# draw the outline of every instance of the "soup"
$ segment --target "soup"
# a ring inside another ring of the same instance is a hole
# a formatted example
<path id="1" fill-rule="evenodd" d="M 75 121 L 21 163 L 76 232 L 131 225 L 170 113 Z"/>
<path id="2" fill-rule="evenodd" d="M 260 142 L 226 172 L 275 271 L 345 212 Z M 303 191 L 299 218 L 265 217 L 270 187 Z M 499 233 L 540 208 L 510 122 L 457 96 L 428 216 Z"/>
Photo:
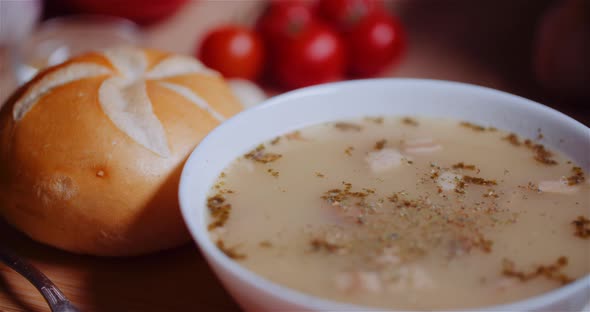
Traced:
<path id="1" fill-rule="evenodd" d="M 590 271 L 590 188 L 583 170 L 559 153 L 549 150 L 539 143 L 543 135 L 540 130 L 537 138 L 530 140 L 493 128 L 453 120 L 418 118 L 373 117 L 311 126 L 276 138 L 256 147 L 225 169 L 212 189 L 207 203 L 210 213 L 209 234 L 220 250 L 246 268 L 276 283 L 322 298 L 366 306 L 418 310 L 468 308 L 506 303 L 543 293 L 574 281 Z"/>

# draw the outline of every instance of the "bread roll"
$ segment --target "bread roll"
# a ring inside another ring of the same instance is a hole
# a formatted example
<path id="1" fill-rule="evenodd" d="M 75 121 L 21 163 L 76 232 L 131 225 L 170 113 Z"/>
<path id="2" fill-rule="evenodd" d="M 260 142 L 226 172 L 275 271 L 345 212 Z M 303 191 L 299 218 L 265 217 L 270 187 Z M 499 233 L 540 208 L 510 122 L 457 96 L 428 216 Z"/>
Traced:
<path id="1" fill-rule="evenodd" d="M 241 106 L 219 74 L 205 67 L 193 58 L 137 48 L 119 48 L 98 53 L 85 54 L 42 72 L 12 96 L 0 111 L 0 213 L 5 220 L 35 240 L 75 253 L 109 256 L 138 255 L 177 246 L 189 240 L 178 206 L 177 192 L 181 169 L 189 154 L 205 135 L 222 121 L 240 111 Z"/>

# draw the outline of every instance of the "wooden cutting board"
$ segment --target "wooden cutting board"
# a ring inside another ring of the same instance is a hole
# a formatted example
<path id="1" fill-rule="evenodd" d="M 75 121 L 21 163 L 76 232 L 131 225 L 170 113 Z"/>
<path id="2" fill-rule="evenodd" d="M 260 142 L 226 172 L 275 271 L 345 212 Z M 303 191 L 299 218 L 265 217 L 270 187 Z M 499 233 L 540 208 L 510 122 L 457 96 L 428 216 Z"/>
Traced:
<path id="1" fill-rule="evenodd" d="M 4 223 L 0 222 L 0 240 L 18 254 L 26 258 L 49 277 L 81 311 L 140 311 L 144 312 L 155 311 L 239 311 L 234 302 L 223 289 L 207 265 L 195 246 L 191 244 L 181 248 L 148 256 L 122 259 L 81 256 L 74 255 L 35 243 L 12 229 Z M 0 265 L 0 311 L 12 312 L 21 311 L 50 311 L 43 299 L 28 282 L 4 265 Z"/>
<path id="2" fill-rule="evenodd" d="M 581 101 L 566 100 L 547 94 L 537 86 L 530 74 L 531 45 L 537 18 L 549 1 L 512 1 L 396 1 L 393 6 L 409 32 L 409 49 L 402 63 L 388 75 L 397 76 L 454 80 L 488 86 L 524 96 L 543 103 L 547 103 L 586 124 L 590 124 L 590 105 Z M 78 256 L 37 244 L 0 222 L 0 242 L 32 262 L 63 290 L 70 300 L 85 312 L 180 311 L 239 311 L 238 307 L 221 286 L 195 246 L 191 244 L 181 248 L 143 257 L 115 259 Z M 260 9 L 261 3 L 257 1 L 192 1 L 176 16 L 170 20 L 147 29 L 146 45 L 176 52 L 191 54 L 203 33 L 213 25 L 231 21 L 250 22 Z M 5 266 L 0 264 L 0 311 L 50 311 L 43 299 L 27 281 Z M 0 91 L 6 91 L 0 77 Z"/>

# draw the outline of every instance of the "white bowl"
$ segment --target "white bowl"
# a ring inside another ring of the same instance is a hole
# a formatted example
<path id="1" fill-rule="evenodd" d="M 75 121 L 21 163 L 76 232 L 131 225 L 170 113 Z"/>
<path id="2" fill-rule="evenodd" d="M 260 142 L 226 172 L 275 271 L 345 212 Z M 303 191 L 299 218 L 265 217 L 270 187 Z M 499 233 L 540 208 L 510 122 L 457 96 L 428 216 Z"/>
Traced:
<path id="1" fill-rule="evenodd" d="M 308 125 L 337 120 L 366 116 L 391 115 L 412 115 L 450 117 L 483 125 L 491 125 L 528 137 L 536 137 L 538 127 L 544 131 L 543 144 L 567 154 L 587 171 L 590 167 L 590 129 L 569 117 L 545 106 L 520 97 L 487 88 L 452 82 L 412 79 L 378 79 L 343 82 L 323 85 L 302 89 L 272 98 L 260 106 L 244 111 L 221 125 L 210 133 L 194 151 L 188 160 L 182 173 L 179 192 L 182 214 L 191 233 L 206 259 L 228 291 L 246 311 L 379 311 L 379 309 L 357 306 L 325 300 L 290 289 L 267 280 L 244 268 L 220 252 L 210 238 L 207 230 L 208 214 L 206 207 L 207 194 L 220 173 L 227 165 L 259 143 Z M 590 274 L 575 282 L 545 294 L 509 304 L 482 308 L 481 311 L 580 311 L 590 296 Z"/>

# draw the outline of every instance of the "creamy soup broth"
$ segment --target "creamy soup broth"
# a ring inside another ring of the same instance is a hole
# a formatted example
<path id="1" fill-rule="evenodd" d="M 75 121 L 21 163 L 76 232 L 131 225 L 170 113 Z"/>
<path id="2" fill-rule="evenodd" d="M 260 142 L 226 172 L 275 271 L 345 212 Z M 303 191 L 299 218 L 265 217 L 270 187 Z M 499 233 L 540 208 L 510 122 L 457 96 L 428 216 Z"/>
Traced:
<path id="1" fill-rule="evenodd" d="M 571 282 L 590 272 L 590 188 L 582 170 L 561 154 L 547 149 L 538 143 L 542 136 L 529 140 L 495 129 L 453 120 L 387 117 L 362 119 L 311 126 L 264 143 L 234 162 L 224 171 L 211 191 L 207 206 L 212 214 L 209 228 L 211 236 L 221 250 L 245 267 L 274 282 L 322 298 L 361 305 L 414 310 L 464 308 L 506 303 L 540 294 Z"/>

